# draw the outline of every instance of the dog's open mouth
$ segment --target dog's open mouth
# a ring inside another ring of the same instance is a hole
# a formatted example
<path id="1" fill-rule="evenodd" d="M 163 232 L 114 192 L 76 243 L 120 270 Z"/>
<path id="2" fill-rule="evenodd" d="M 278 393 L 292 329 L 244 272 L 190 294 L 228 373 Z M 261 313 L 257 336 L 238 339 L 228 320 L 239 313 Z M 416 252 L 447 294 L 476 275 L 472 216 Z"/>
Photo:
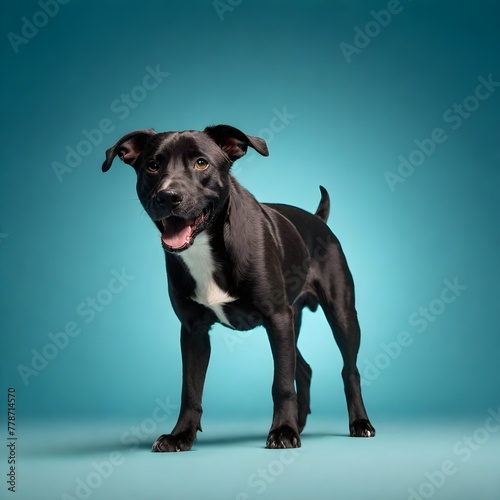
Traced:
<path id="1" fill-rule="evenodd" d="M 175 216 L 171 216 L 155 222 L 161 232 L 161 238 L 164 248 L 171 252 L 178 252 L 186 249 L 192 245 L 196 236 L 205 229 L 209 221 L 211 212 L 210 207 L 206 207 L 197 217 L 190 219 L 186 219 Z"/>

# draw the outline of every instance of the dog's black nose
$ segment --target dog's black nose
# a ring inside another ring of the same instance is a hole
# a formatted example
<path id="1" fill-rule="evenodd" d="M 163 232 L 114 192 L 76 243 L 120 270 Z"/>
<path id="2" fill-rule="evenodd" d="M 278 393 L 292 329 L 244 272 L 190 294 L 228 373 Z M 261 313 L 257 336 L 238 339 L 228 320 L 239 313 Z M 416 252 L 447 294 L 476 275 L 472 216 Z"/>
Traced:
<path id="1" fill-rule="evenodd" d="M 161 190 L 156 195 L 156 201 L 160 206 L 164 206 L 168 205 L 172 208 L 176 208 L 182 201 L 183 197 L 180 193 L 174 190 Z"/>

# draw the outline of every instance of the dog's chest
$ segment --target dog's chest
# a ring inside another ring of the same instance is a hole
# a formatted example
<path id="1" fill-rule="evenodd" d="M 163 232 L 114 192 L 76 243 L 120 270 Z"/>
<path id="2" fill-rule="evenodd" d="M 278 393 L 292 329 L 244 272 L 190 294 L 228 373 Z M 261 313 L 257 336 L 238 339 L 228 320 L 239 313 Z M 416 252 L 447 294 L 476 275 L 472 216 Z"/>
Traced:
<path id="1" fill-rule="evenodd" d="M 180 256 L 188 268 L 190 273 L 196 284 L 194 294 L 191 298 L 198 303 L 211 309 L 216 315 L 221 322 L 231 327 L 231 325 L 223 310 L 223 305 L 237 300 L 218 286 L 214 279 L 214 274 L 217 270 L 217 265 L 213 258 L 208 235 L 205 233 L 201 233 L 190 248 L 184 251 Z"/>

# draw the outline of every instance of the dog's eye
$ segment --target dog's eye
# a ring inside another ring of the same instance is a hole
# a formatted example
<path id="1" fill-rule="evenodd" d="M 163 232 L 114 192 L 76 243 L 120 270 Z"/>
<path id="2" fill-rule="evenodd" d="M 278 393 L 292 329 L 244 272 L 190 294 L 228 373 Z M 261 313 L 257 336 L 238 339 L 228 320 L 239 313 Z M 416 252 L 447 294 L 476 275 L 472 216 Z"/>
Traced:
<path id="1" fill-rule="evenodd" d="M 154 173 L 158 171 L 159 167 L 158 163 L 154 160 L 149 160 L 147 163 L 146 168 L 148 172 Z"/>
<path id="2" fill-rule="evenodd" d="M 198 158 L 200 159 L 197 159 L 194 166 L 199 170 L 204 170 L 209 166 L 208 162 L 204 159 L 202 158 Z"/>

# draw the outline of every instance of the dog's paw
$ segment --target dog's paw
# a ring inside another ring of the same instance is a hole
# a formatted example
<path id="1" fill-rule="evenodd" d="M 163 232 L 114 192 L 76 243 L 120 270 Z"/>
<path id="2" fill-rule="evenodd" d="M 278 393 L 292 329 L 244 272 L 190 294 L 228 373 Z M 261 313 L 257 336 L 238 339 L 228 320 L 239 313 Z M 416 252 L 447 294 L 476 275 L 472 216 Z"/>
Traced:
<path id="1" fill-rule="evenodd" d="M 155 442 L 152 447 L 152 451 L 157 452 L 173 452 L 186 451 L 190 450 L 194 442 L 194 438 L 190 432 L 184 432 L 176 435 L 170 434 L 166 434 L 159 437 Z"/>
<path id="2" fill-rule="evenodd" d="M 266 444 L 266 448 L 272 449 L 281 448 L 281 449 L 288 448 L 299 448 L 301 445 L 299 434 L 288 426 L 284 425 L 274 430 L 270 431 Z"/>
<path id="3" fill-rule="evenodd" d="M 365 419 L 358 419 L 351 423 L 349 427 L 350 427 L 350 433 L 351 437 L 374 437 L 376 432 L 374 428 L 371 424 L 369 420 Z"/>

